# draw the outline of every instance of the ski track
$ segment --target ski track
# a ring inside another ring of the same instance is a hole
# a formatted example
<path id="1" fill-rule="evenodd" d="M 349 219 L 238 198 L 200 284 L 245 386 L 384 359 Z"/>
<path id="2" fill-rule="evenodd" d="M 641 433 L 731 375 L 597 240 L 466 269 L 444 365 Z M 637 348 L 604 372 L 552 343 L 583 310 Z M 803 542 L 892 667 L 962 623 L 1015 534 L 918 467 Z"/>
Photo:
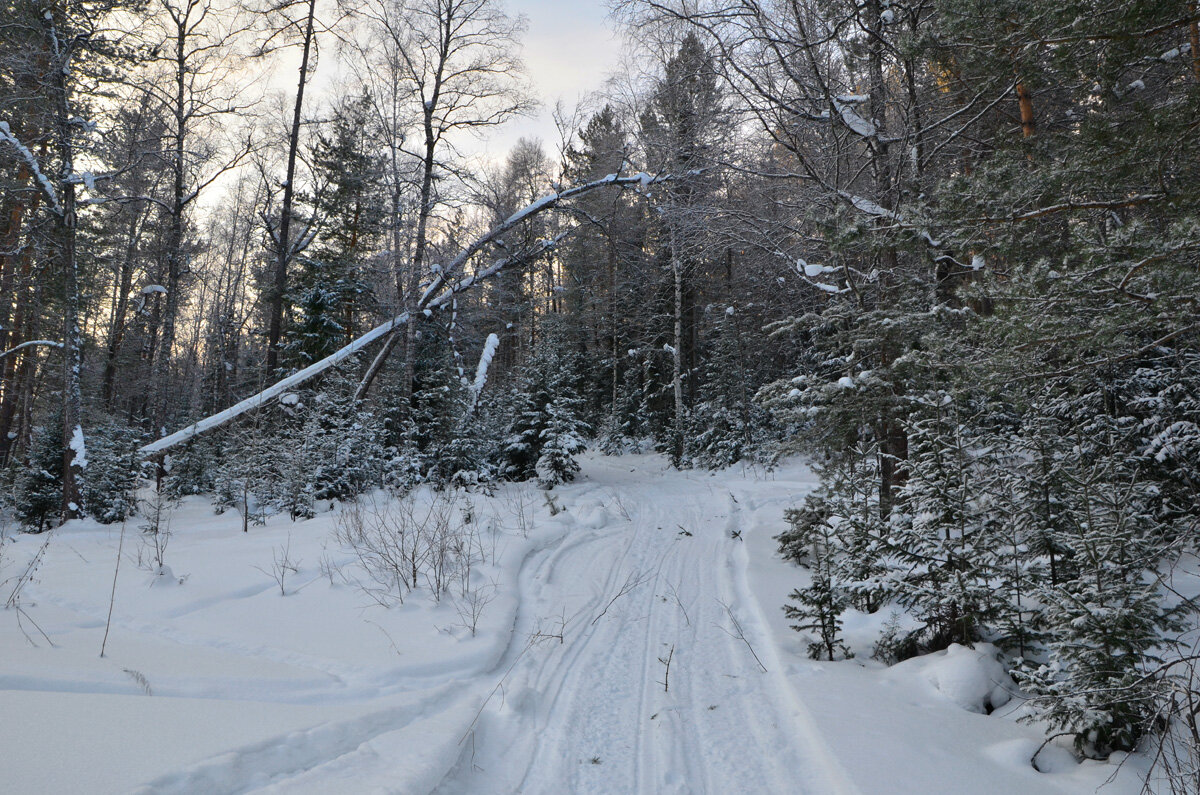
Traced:
<path id="1" fill-rule="evenodd" d="M 741 529 L 741 505 L 733 494 L 717 495 L 703 481 L 675 475 L 646 485 L 643 478 L 621 478 L 618 490 L 631 518 L 562 546 L 542 559 L 523 580 L 523 613 L 517 629 L 530 636 L 557 609 L 567 611 L 562 641 L 528 646 L 503 678 L 506 702 L 490 703 L 478 720 L 470 747 L 436 791 L 443 793 L 514 791 L 530 793 L 857 792 L 820 738 L 798 699 L 778 671 L 768 631 L 745 580 L 746 552 L 732 532 Z M 726 605 L 740 624 L 746 640 L 738 639 Z M 619 474 L 613 465 L 605 475 Z"/>
<path id="2" fill-rule="evenodd" d="M 769 482 L 746 479 L 737 495 L 684 472 L 630 471 L 625 460 L 594 459 L 584 482 L 558 491 L 566 513 L 555 519 L 562 529 L 528 551 L 513 584 L 520 593 L 507 645 L 475 669 L 367 671 L 290 651 L 181 631 L 169 622 L 206 606 L 195 603 L 164 613 L 159 621 L 115 620 L 143 636 L 294 666 L 324 679 L 303 681 L 290 693 L 285 682 L 258 681 L 256 693 L 282 703 L 359 704 L 361 712 L 224 753 L 144 784 L 143 792 L 266 792 L 609 793 L 858 792 L 823 741 L 783 675 L 765 619 L 746 582 L 747 552 L 735 534 L 751 528 L 756 492 L 773 517 L 789 497 Z M 42 597 L 92 623 L 85 606 Z M 208 600 L 252 598 L 269 587 L 263 585 Z M 102 693 L 118 686 L 96 681 L 84 689 Z M 225 692 L 224 698 L 252 697 L 250 693 Z M 730 612 L 740 624 L 745 639 L 738 638 Z"/>

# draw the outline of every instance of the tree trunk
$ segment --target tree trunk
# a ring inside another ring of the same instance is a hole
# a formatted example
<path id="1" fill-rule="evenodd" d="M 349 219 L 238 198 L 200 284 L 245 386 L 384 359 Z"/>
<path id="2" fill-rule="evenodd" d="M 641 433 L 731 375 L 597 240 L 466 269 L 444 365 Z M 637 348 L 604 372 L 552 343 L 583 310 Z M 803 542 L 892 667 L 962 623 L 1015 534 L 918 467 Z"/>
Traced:
<path id="1" fill-rule="evenodd" d="M 1035 124 L 1034 109 L 1031 94 L 1023 81 L 1016 84 L 1016 92 L 1018 100 L 1022 132 L 1023 138 L 1029 138 L 1033 136 L 1035 132 Z"/>
<path id="2" fill-rule="evenodd" d="M 279 348 L 282 332 L 284 301 L 287 288 L 287 271 L 293 254 L 290 240 L 296 164 L 300 139 L 303 100 L 308 74 L 311 46 L 314 34 L 315 0 L 309 0 L 303 39 L 302 57 L 299 72 L 298 87 L 289 139 L 289 145 L 278 235 L 274 277 L 269 300 L 269 321 L 266 366 L 268 373 L 273 373 L 279 367 Z"/>
<path id="3" fill-rule="evenodd" d="M 22 330 L 25 324 L 27 304 L 32 298 L 29 290 L 31 259 L 29 251 L 17 252 L 24 220 L 36 214 L 40 201 L 40 193 L 35 193 L 27 205 L 15 199 L 7 209 L 8 226 L 2 243 L 3 251 L 0 258 L 0 351 L 14 347 L 22 342 Z M 0 466 L 6 464 L 17 439 L 13 435 L 13 424 L 22 391 L 23 379 L 31 372 L 25 363 L 34 353 L 30 351 L 9 356 L 0 361 Z M 28 184 L 33 175 L 23 163 L 18 172 L 17 190 Z"/>
<path id="4" fill-rule="evenodd" d="M 396 249 L 397 286 L 400 291 L 399 299 L 404 310 L 412 315 L 416 312 L 420 282 L 428 247 L 428 225 L 433 207 L 433 182 L 436 159 L 437 134 L 434 128 L 434 114 L 440 98 L 441 82 L 445 62 L 443 58 L 436 71 L 432 96 L 423 105 L 424 151 L 422 161 L 422 176 L 413 255 L 406 271 L 397 244 Z M 406 417 L 410 410 L 416 358 L 416 323 L 408 322 L 404 329 L 404 357 L 398 402 L 402 416 Z M 394 332 L 386 341 L 366 372 L 356 392 L 356 400 L 364 397 L 399 340 Z M 398 223 L 394 234 L 398 237 Z M 451 35 L 447 25 L 446 36 Z"/>
<path id="5" fill-rule="evenodd" d="M 113 308 L 110 329 L 107 343 L 102 383 L 102 397 L 105 407 L 111 410 L 115 396 L 116 359 L 120 352 L 126 329 L 126 319 L 129 309 L 129 298 L 132 287 L 132 276 L 140 232 L 140 226 L 144 211 L 138 210 L 133 213 L 129 224 L 124 255 L 114 287 Z"/>
<path id="6" fill-rule="evenodd" d="M 674 348 L 672 352 L 672 384 L 674 408 L 674 426 L 672 432 L 671 456 L 673 465 L 678 468 L 682 465 L 684 450 L 684 406 L 682 376 L 683 316 L 683 270 L 678 244 L 678 235 L 673 222 L 670 233 L 671 261 L 673 284 L 673 338 Z"/>
<path id="7" fill-rule="evenodd" d="M 82 340 L 79 324 L 80 302 L 76 248 L 77 216 L 70 97 L 66 81 L 69 74 L 70 53 L 61 49 L 61 42 L 53 15 L 48 12 L 43 19 L 48 51 L 53 55 L 49 77 L 55 116 L 55 134 L 61 172 L 57 181 L 59 206 L 55 216 L 55 229 L 58 246 L 58 264 L 63 276 L 62 441 L 63 446 L 60 520 L 65 522 L 80 515 L 81 492 L 78 480 L 81 470 L 83 448 L 81 379 L 82 359 Z"/>

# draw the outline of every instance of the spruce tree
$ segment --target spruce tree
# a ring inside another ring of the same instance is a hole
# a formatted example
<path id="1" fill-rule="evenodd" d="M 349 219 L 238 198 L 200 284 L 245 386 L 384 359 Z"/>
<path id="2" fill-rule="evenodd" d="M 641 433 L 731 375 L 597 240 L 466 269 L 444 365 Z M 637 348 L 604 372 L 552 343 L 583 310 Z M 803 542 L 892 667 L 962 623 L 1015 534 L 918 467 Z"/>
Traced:
<path id="1" fill-rule="evenodd" d="M 23 527 L 38 534 L 53 525 L 61 501 L 62 441 L 56 426 L 35 429 L 28 462 L 20 468 L 14 483 L 13 508 L 16 517 Z"/>
<path id="2" fill-rule="evenodd" d="M 315 189 L 308 199 L 310 222 L 317 237 L 295 260 L 298 271 L 288 295 L 289 313 L 293 318 L 292 327 L 286 332 L 286 354 L 296 367 L 303 367 L 334 352 L 360 333 L 363 316 L 371 309 L 365 265 L 382 233 L 383 206 L 379 169 L 368 143 L 371 98 L 365 95 L 347 98 L 335 106 L 329 130 L 318 134 L 313 153 Z"/>

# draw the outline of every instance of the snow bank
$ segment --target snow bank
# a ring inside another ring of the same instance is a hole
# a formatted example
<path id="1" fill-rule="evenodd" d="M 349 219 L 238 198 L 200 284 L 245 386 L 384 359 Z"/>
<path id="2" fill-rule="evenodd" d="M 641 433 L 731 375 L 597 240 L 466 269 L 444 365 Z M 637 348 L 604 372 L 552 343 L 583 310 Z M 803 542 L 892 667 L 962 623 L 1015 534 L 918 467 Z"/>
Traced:
<path id="1" fill-rule="evenodd" d="M 927 684 L 934 691 L 968 712 L 988 714 L 1009 702 L 1016 688 L 1005 666 L 1000 661 L 1000 652 L 991 644 L 978 644 L 974 649 L 953 643 L 948 649 L 902 662 L 890 668 L 889 677 L 899 681 L 917 681 Z"/>

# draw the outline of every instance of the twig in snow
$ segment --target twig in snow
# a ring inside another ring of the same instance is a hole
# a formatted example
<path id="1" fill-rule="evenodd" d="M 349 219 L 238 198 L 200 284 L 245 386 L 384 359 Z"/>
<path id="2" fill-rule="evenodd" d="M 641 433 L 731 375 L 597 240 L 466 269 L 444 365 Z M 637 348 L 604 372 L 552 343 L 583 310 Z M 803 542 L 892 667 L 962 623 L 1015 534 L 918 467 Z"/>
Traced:
<path id="1" fill-rule="evenodd" d="M 624 584 L 619 590 L 598 614 L 592 620 L 591 625 L 595 625 L 606 613 L 609 608 L 620 598 L 644 583 L 649 580 L 649 575 L 642 574 L 635 578 L 631 572 Z"/>
<path id="2" fill-rule="evenodd" d="M 114 570 L 114 574 L 110 596 L 110 603 L 107 616 L 104 637 L 103 635 L 100 657 L 104 657 L 108 635 L 110 630 L 112 614 L 115 601 L 115 592 L 121 557 L 126 526 L 126 522 L 122 521 L 117 558 Z"/>
<path id="3" fill-rule="evenodd" d="M 26 631 L 21 621 L 22 617 L 29 621 L 51 647 L 55 647 L 54 643 L 39 625 L 21 608 L 19 604 L 14 605 L 16 613 L 18 626 L 29 643 L 36 648 L 37 644 L 29 635 Z"/>
<path id="4" fill-rule="evenodd" d="M 690 627 L 690 619 L 684 606 L 677 592 L 676 586 L 672 583 L 668 582 L 667 584 L 671 591 L 672 596 L 676 602 L 681 612 L 684 616 L 686 624 Z"/>
<path id="5" fill-rule="evenodd" d="M 767 672 L 767 668 L 763 664 L 745 635 L 742 627 L 728 604 L 721 600 L 718 600 L 725 610 L 734 626 L 735 632 L 731 633 L 718 625 L 718 627 L 731 636 L 742 641 L 748 648 L 763 673 Z"/>
<path id="6" fill-rule="evenodd" d="M 561 644 L 566 643 L 564 639 L 566 619 L 564 608 L 560 616 L 556 632 L 554 631 L 543 631 L 539 619 L 538 629 L 530 635 L 531 642 L 547 639 L 557 639 Z"/>
<path id="7" fill-rule="evenodd" d="M 275 581 L 279 588 L 281 596 L 286 596 L 285 584 L 288 574 L 298 574 L 298 568 L 300 561 L 293 561 L 290 557 L 290 550 L 291 536 L 289 532 L 286 546 L 281 546 L 273 549 L 273 561 L 272 568 L 269 572 L 261 567 L 255 566 L 253 567 Z"/>
<path id="8" fill-rule="evenodd" d="M 664 674 L 664 679 L 661 683 L 664 687 L 664 692 L 669 692 L 669 671 L 673 656 L 675 646 L 673 643 L 667 656 L 658 658 L 659 662 L 665 665 Z"/>
<path id="9" fill-rule="evenodd" d="M 1037 758 L 1041 752 L 1046 746 L 1059 737 L 1073 735 L 1074 732 L 1061 732 L 1053 734 L 1047 737 L 1039 747 L 1035 750 L 1030 759 L 1030 763 L 1034 770 L 1040 773 L 1047 772 L 1040 769 L 1037 764 Z"/>
<path id="10" fill-rule="evenodd" d="M 469 737 L 473 740 L 475 727 L 484 709 L 497 692 L 503 692 L 503 686 L 508 676 L 516 665 L 536 642 L 532 636 L 525 646 L 505 671 L 493 689 L 484 700 L 458 743 L 460 745 Z"/>
<path id="11" fill-rule="evenodd" d="M 365 618 L 364 621 L 377 627 L 385 636 L 388 639 L 393 651 L 399 656 L 402 656 L 402 652 L 400 651 L 392 637 L 383 626 L 374 621 Z"/>
<path id="12" fill-rule="evenodd" d="M 143 690 L 147 696 L 152 696 L 153 694 L 149 681 L 142 673 L 136 670 L 127 668 L 123 668 L 123 672 L 130 676 Z"/>
<path id="13" fill-rule="evenodd" d="M 5 608 L 18 607 L 19 597 L 21 591 L 38 567 L 43 558 L 52 536 L 52 530 L 46 534 L 46 539 L 35 554 L 19 577 L 5 604 Z"/>

